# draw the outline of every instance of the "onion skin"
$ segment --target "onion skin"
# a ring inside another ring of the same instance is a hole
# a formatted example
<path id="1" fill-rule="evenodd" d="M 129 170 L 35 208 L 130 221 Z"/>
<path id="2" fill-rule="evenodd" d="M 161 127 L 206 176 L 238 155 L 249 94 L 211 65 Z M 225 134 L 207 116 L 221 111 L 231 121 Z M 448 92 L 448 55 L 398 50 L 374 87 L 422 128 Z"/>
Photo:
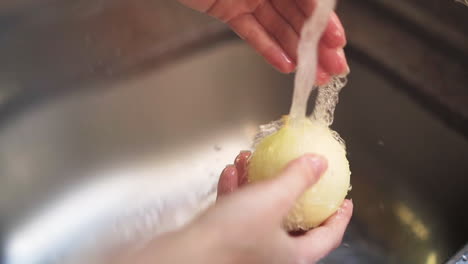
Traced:
<path id="1" fill-rule="evenodd" d="M 252 183 L 269 179 L 278 175 L 289 162 L 307 153 L 317 154 L 326 158 L 328 162 L 328 167 L 317 183 L 306 191 L 297 201 L 284 221 L 285 230 L 292 231 L 308 230 L 320 225 L 340 208 L 348 192 L 350 185 L 350 173 L 349 163 L 346 157 L 345 147 L 338 135 L 324 124 L 306 118 L 290 120 L 286 115 L 283 119 L 283 126 L 276 132 L 262 139 L 257 145 L 249 161 L 248 170 L 248 182 Z"/>

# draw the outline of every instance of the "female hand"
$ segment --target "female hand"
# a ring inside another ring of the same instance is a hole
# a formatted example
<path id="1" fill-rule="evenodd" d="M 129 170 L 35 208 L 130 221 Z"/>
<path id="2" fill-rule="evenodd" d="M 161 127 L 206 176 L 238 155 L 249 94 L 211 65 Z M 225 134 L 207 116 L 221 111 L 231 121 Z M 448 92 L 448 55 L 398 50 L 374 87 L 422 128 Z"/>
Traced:
<path id="1" fill-rule="evenodd" d="M 178 0 L 183 4 L 201 12 L 206 13 L 228 24 L 240 37 L 244 39 L 273 66 L 283 73 L 289 73 L 295 70 L 297 58 L 297 48 L 301 29 L 305 21 L 313 12 L 315 0 L 197 0 Z M 319 48 L 319 64 L 317 72 L 317 85 L 328 83 L 330 76 L 347 74 L 349 70 L 343 49 L 346 43 L 345 33 L 342 24 L 334 12 L 331 17 L 327 28 L 322 37 Z"/>
<path id="2" fill-rule="evenodd" d="M 340 209 L 321 226 L 314 229 L 301 236 L 293 236 L 287 233 L 282 227 L 282 221 L 297 199 L 306 189 L 315 183 L 326 169 L 327 163 L 323 158 L 313 155 L 306 155 L 290 163 L 279 176 L 272 180 L 259 183 L 246 185 L 238 189 L 239 183 L 245 182 L 245 167 L 247 159 L 250 153 L 244 152 L 239 155 L 234 165 L 227 167 L 223 172 L 220 179 L 219 188 L 220 195 L 216 204 L 193 222 L 181 230 L 176 232 L 167 234 L 157 239 L 137 258 L 132 258 L 132 263 L 145 263 L 171 264 L 175 263 L 224 264 L 236 263 L 251 264 L 307 264 L 317 262 L 340 244 L 344 233 L 352 214 L 353 206 L 351 201 L 345 201 Z"/>

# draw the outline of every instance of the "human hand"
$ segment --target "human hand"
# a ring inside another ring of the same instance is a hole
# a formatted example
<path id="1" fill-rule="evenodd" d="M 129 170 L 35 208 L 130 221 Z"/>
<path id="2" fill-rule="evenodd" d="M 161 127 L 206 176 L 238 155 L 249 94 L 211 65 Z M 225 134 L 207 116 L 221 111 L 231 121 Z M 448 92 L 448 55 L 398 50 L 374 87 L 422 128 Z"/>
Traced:
<path id="1" fill-rule="evenodd" d="M 152 263 L 167 264 L 171 263 L 218 264 L 245 263 L 243 264 L 281 263 L 290 264 L 315 263 L 339 245 L 352 214 L 353 206 L 352 201 L 345 201 L 340 209 L 322 225 L 300 236 L 294 236 L 287 233 L 282 227 L 282 221 L 299 196 L 309 187 L 315 183 L 326 169 L 327 165 L 325 160 L 315 155 L 306 155 L 290 163 L 279 176 L 274 179 L 259 183 L 246 185 L 238 189 L 239 184 L 245 182 L 245 170 L 249 153 L 244 151 L 237 158 L 235 164 L 226 168 L 221 175 L 218 191 L 220 195 L 216 205 L 209 209 L 192 223 L 179 231 L 165 235 L 157 239 L 146 249 L 144 254 L 132 259 L 132 263 Z"/>
<path id="2" fill-rule="evenodd" d="M 328 254 L 340 244 L 345 231 L 352 215 L 353 205 L 350 200 L 345 200 L 340 209 L 324 223 L 319 227 L 307 232 L 299 241 L 299 246 L 302 242 L 303 254 L 302 256 L 306 256 L 304 261 L 300 253 L 294 256 L 292 262 L 278 262 L 281 263 L 314 263 Z M 232 193 L 235 193 L 238 188 L 242 188 L 247 182 L 247 163 L 251 153 L 248 151 L 242 151 L 236 158 L 234 164 L 226 167 L 221 174 L 218 186 L 218 200 Z M 294 195 L 288 191 L 290 189 L 288 184 L 282 185 L 280 181 L 277 186 L 286 191 L 285 193 L 293 196 L 289 202 L 294 202 L 297 197 L 303 192 L 301 191 Z M 321 174 L 320 172 L 313 181 L 310 185 L 313 185 Z M 300 171 L 294 172 L 300 175 Z M 308 186 L 303 186 L 305 190 Z M 313 159 L 318 157 L 311 156 Z M 293 166 L 292 162 L 289 167 Z M 277 195 L 281 195 L 280 191 Z M 285 178 L 285 175 L 280 176 Z"/>
<path id="3" fill-rule="evenodd" d="M 289 73 L 295 70 L 297 59 L 297 50 L 301 29 L 305 21 L 313 12 L 316 0 L 189 0 L 178 0 L 183 4 L 201 12 L 206 13 L 228 24 L 241 38 L 245 40 L 272 65 L 282 73 Z M 322 85 L 328 82 L 331 76 L 338 75 L 343 75 L 350 72 L 343 49 L 346 43 L 345 33 L 342 24 L 334 12 L 319 44 L 319 63 L 317 71 L 317 84 Z"/>

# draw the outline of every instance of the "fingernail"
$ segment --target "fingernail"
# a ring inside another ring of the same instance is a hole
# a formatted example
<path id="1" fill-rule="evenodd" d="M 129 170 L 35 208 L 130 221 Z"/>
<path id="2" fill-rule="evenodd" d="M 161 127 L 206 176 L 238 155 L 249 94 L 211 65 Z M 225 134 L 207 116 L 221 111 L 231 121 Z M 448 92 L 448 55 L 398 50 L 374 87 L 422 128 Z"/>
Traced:
<path id="1" fill-rule="evenodd" d="M 237 156 L 235 160 L 235 164 L 237 165 L 241 160 L 241 159 L 245 159 L 246 157 L 250 156 L 250 151 L 240 151 L 240 152 Z"/>
<path id="2" fill-rule="evenodd" d="M 335 48 L 344 47 L 346 44 L 346 38 L 345 34 L 344 29 L 338 17 L 335 13 L 334 15 L 331 16 L 329 24 L 327 29 L 329 33 L 325 35 L 327 44 L 330 48 Z"/>
<path id="3" fill-rule="evenodd" d="M 307 155 L 306 158 L 308 165 L 314 174 L 315 175 L 322 175 L 324 171 L 325 171 L 327 167 L 327 163 L 325 159 L 319 156 L 315 155 Z"/>
<path id="4" fill-rule="evenodd" d="M 346 69 L 343 75 L 345 76 L 349 74 L 350 73 L 350 69 L 347 63 L 346 65 Z"/>
<path id="5" fill-rule="evenodd" d="M 283 73 L 290 73 L 294 70 L 295 66 L 295 65 L 291 58 L 284 53 L 284 51 L 279 50 L 272 52 L 272 55 L 267 58 L 267 61 L 271 64 L 278 70 Z"/>
<path id="6" fill-rule="evenodd" d="M 345 49 L 340 49 L 336 51 L 338 52 L 337 53 L 339 66 L 341 69 L 342 70 L 338 73 L 341 75 L 346 75 L 348 74 L 350 70 L 347 61 L 346 56 L 344 50 Z"/>
<path id="7" fill-rule="evenodd" d="M 292 59 L 288 56 L 287 57 L 286 53 L 282 52 L 280 55 L 284 61 L 288 63 L 289 64 L 293 64 L 293 63 Z"/>
<path id="8" fill-rule="evenodd" d="M 346 210 L 348 206 L 349 208 L 349 201 L 345 199 L 341 205 L 336 212 L 337 216 L 339 216 L 339 215 L 344 213 Z"/>
<path id="9" fill-rule="evenodd" d="M 285 71 L 289 73 L 294 71 L 296 67 L 295 64 L 295 63 L 286 53 L 282 52 L 281 52 L 279 56 L 280 56 L 286 66 L 286 67 Z"/>
<path id="10" fill-rule="evenodd" d="M 345 59 L 344 49 L 338 49 L 337 52 L 337 56 L 342 59 Z"/>
<path id="11" fill-rule="evenodd" d="M 348 208 L 349 206 L 353 204 L 352 199 L 346 199 L 343 203 L 341 208 L 344 209 Z"/>

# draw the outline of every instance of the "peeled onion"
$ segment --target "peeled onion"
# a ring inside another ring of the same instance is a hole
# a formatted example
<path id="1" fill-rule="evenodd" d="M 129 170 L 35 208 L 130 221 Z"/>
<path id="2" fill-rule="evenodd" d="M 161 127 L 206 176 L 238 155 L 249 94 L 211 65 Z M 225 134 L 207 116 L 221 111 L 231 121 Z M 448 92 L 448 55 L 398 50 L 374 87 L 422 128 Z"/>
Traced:
<path id="1" fill-rule="evenodd" d="M 272 178 L 277 176 L 287 163 L 307 153 L 317 154 L 322 156 L 328 160 L 328 167 L 317 183 L 307 190 L 298 200 L 284 221 L 285 228 L 289 231 L 308 230 L 318 226 L 338 210 L 347 195 L 350 185 L 350 174 L 351 174 L 344 144 L 338 134 L 330 129 L 326 124 L 306 118 L 291 120 L 286 116 L 283 120 L 283 125 L 278 131 L 262 139 L 256 146 L 248 165 L 248 182 L 256 182 Z"/>

